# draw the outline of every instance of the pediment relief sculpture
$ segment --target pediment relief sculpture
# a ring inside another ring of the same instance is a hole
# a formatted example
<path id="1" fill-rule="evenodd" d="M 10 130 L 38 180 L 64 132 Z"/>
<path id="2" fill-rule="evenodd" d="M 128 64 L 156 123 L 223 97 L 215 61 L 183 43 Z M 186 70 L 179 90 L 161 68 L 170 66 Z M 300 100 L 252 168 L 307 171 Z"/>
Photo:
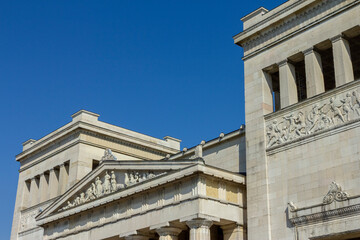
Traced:
<path id="1" fill-rule="evenodd" d="M 62 207 L 57 211 L 63 211 L 77 206 L 94 200 L 110 194 L 124 189 L 128 187 L 144 181 L 166 173 L 167 172 L 158 173 L 156 174 L 152 171 L 132 171 L 124 172 L 106 171 L 104 177 L 97 176 L 94 181 L 89 184 L 85 191 L 80 192 L 73 200 L 70 200 Z M 121 180 L 118 182 L 119 178 Z"/>
<path id="2" fill-rule="evenodd" d="M 307 136 L 315 133 L 335 126 L 339 126 L 353 120 L 360 118 L 360 96 L 358 92 L 354 90 L 345 94 L 340 98 L 332 97 L 325 101 L 317 103 L 302 110 L 273 120 L 266 126 L 267 144 L 267 148 L 273 147 L 288 142 L 292 141 L 301 137 Z"/>

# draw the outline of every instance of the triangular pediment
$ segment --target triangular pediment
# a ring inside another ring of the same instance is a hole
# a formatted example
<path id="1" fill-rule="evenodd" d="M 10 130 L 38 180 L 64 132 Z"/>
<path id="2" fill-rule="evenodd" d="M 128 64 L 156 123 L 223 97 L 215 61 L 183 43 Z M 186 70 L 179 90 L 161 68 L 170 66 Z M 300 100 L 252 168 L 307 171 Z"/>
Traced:
<path id="1" fill-rule="evenodd" d="M 85 207 L 89 208 L 100 205 L 106 201 L 108 197 L 114 196 L 129 188 L 138 187 L 142 184 L 165 176 L 171 172 L 185 168 L 198 163 L 198 160 L 182 160 L 172 161 L 168 160 L 152 161 L 127 161 L 105 160 L 107 161 L 102 161 L 100 165 L 68 190 L 53 203 L 37 216 L 37 219 L 42 219 L 52 215 L 75 210 Z"/>

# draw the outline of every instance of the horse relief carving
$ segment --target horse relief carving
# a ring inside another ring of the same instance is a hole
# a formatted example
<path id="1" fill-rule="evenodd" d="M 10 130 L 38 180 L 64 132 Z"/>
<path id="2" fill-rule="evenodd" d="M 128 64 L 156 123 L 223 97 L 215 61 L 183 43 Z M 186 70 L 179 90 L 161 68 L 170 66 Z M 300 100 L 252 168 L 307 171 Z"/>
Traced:
<path id="1" fill-rule="evenodd" d="M 267 144 L 267 148 L 279 145 L 299 138 L 305 136 L 336 126 L 340 125 L 360 117 L 360 97 L 356 90 L 348 93 L 341 99 L 336 99 L 336 97 L 332 97 L 324 103 L 316 103 L 307 111 L 301 110 L 282 117 L 281 119 L 272 120 L 271 123 L 266 126 Z"/>

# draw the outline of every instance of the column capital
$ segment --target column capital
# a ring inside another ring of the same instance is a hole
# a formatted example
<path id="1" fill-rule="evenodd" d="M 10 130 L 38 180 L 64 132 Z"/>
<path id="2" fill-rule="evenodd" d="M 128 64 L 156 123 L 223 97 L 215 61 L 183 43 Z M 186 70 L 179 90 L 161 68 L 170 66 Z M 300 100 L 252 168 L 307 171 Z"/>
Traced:
<path id="1" fill-rule="evenodd" d="M 312 54 L 310 53 L 316 52 L 316 49 L 314 47 L 310 47 L 310 48 L 304 50 L 303 53 L 305 55 Z"/>
<path id="2" fill-rule="evenodd" d="M 156 229 L 156 233 L 157 232 L 159 236 L 175 236 L 175 237 L 179 235 L 181 233 L 182 229 L 175 227 L 164 227 Z"/>
<path id="3" fill-rule="evenodd" d="M 211 220 L 203 219 L 195 219 L 187 221 L 186 220 L 186 224 L 190 227 L 189 228 L 193 229 L 193 228 L 197 229 L 195 228 L 200 228 L 204 227 L 209 228 L 212 226 L 213 222 Z"/>
<path id="4" fill-rule="evenodd" d="M 290 60 L 287 59 L 283 60 L 277 63 L 278 66 L 281 67 L 289 63 L 289 61 Z"/>
<path id="5" fill-rule="evenodd" d="M 330 38 L 331 42 L 333 43 L 338 41 L 344 39 L 344 35 L 343 34 L 339 34 L 335 36 Z"/>

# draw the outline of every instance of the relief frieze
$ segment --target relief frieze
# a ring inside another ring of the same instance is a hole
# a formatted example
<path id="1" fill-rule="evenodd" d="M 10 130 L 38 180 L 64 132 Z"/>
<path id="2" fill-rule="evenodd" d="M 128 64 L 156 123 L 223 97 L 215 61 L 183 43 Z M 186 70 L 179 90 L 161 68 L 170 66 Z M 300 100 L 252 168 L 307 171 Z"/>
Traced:
<path id="1" fill-rule="evenodd" d="M 271 120 L 268 120 L 266 127 L 267 148 L 272 148 L 295 140 L 307 136 L 335 127 L 340 126 L 349 122 L 360 118 L 360 94 L 355 90 L 327 99 L 293 112 Z"/>
<path id="2" fill-rule="evenodd" d="M 104 175 L 101 179 L 98 175 L 95 179 L 86 190 L 82 192 L 71 201 L 67 201 L 66 205 L 59 209 L 58 211 L 63 211 L 94 200 L 110 194 L 124 189 L 128 187 L 144 181 L 153 178 L 157 176 L 153 171 L 129 171 L 124 173 L 111 171 L 110 174 L 107 170 Z M 122 183 L 118 183 L 117 180 L 121 178 L 123 179 Z"/>

